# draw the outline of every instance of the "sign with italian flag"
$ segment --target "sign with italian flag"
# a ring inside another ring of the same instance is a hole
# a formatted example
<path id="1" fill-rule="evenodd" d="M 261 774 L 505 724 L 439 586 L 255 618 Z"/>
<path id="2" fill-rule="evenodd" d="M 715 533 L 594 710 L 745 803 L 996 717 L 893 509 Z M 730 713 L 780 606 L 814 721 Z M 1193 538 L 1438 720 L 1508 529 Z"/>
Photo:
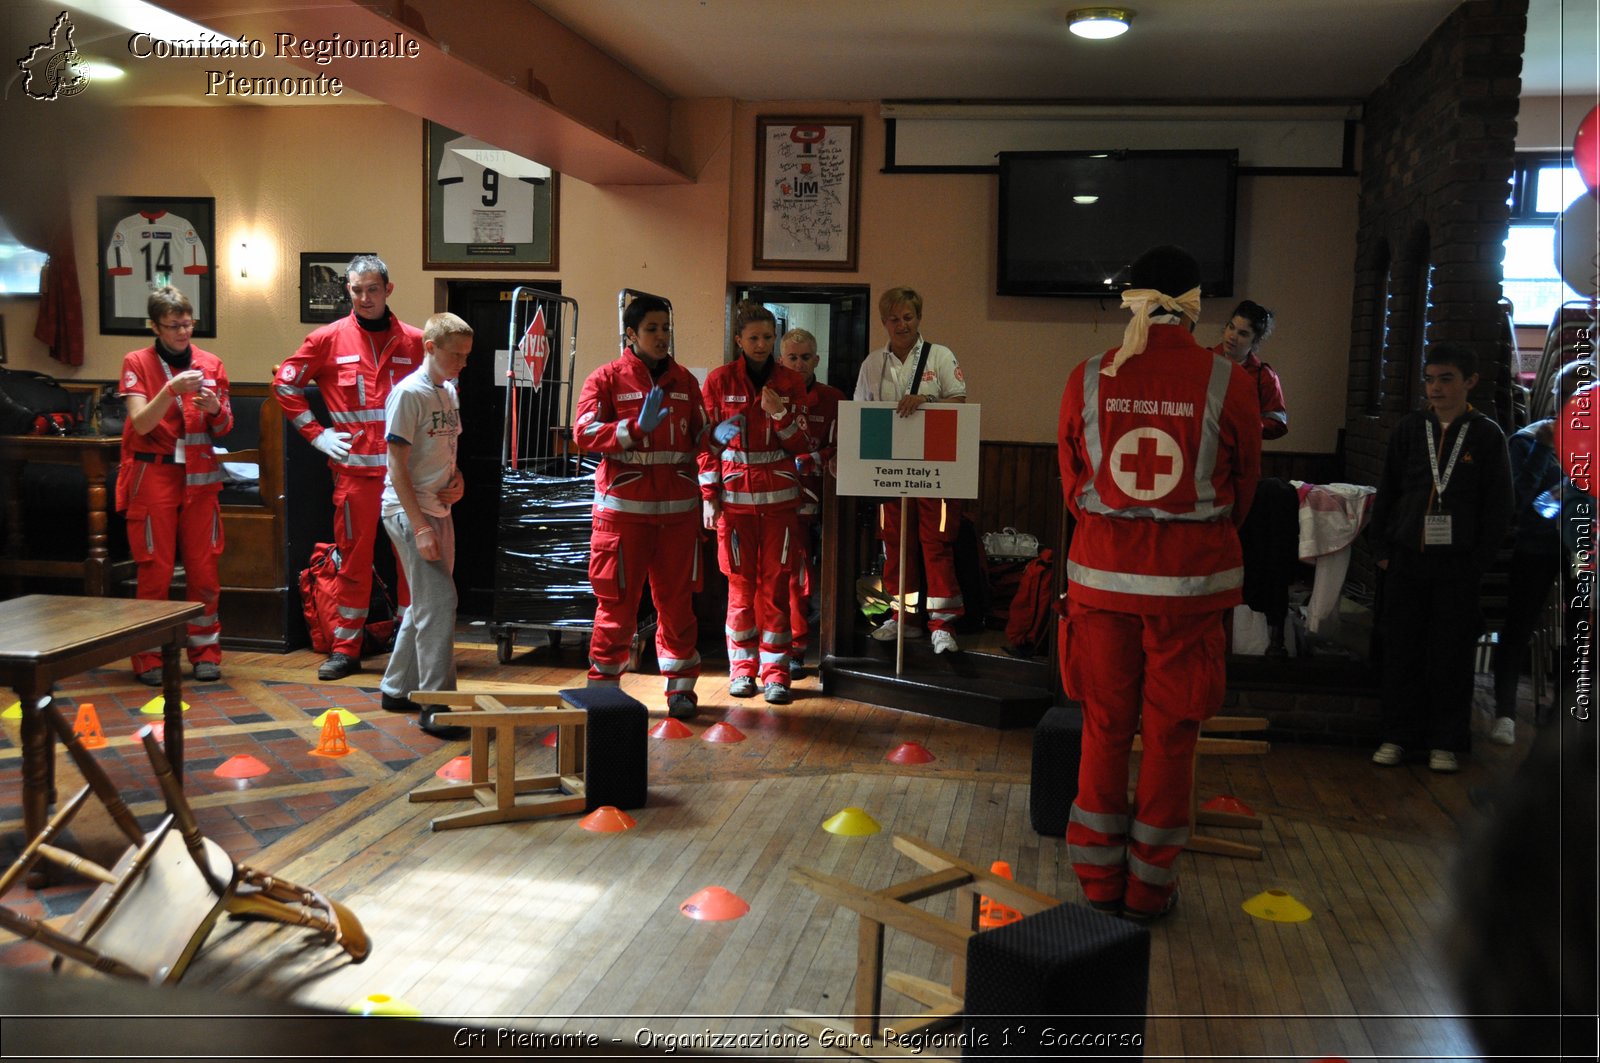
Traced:
<path id="1" fill-rule="evenodd" d="M 838 494 L 856 496 L 974 498 L 978 492 L 980 406 L 973 404 L 926 403 L 909 417 L 899 416 L 894 402 L 842 402 L 838 413 Z"/>

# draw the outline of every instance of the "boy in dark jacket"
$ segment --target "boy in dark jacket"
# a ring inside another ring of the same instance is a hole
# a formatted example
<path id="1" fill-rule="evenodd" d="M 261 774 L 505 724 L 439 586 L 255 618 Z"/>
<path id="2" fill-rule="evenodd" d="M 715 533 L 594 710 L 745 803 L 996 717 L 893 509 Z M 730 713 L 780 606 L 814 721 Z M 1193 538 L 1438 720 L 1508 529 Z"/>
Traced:
<path id="1" fill-rule="evenodd" d="M 1382 766 L 1401 763 L 1407 749 L 1429 748 L 1429 768 L 1438 773 L 1459 771 L 1459 755 L 1469 752 L 1474 646 L 1482 627 L 1479 597 L 1481 581 L 1510 525 L 1512 488 L 1504 436 L 1494 421 L 1469 405 L 1468 395 L 1478 380 L 1474 355 L 1465 350 L 1438 345 L 1427 350 L 1423 372 L 1428 408 L 1405 416 L 1392 431 L 1372 517 L 1374 553 L 1385 580 L 1377 624 L 1383 643 L 1382 743 L 1371 759 Z"/>

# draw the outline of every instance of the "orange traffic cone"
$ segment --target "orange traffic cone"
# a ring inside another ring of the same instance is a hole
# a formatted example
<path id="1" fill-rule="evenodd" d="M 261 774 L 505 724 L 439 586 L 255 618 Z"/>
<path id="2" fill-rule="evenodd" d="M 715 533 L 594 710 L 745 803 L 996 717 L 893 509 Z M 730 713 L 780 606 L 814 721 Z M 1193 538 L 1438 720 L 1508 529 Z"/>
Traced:
<path id="1" fill-rule="evenodd" d="M 1006 925 L 1020 920 L 1023 916 L 1019 911 L 994 901 L 986 895 L 980 895 L 979 908 L 979 929 L 990 929 Z M 1013 878 L 1009 863 L 1005 861 L 993 861 L 990 872 L 1008 880 Z"/>
<path id="2" fill-rule="evenodd" d="M 79 707 L 74 722 L 73 733 L 84 748 L 93 749 L 106 747 L 109 743 L 103 734 L 101 724 L 93 704 L 89 702 L 82 702 Z"/>
<path id="3" fill-rule="evenodd" d="M 317 747 L 311 751 L 312 755 L 333 758 L 338 758 L 348 755 L 350 752 L 344 728 L 337 713 L 328 713 L 321 731 Z"/>

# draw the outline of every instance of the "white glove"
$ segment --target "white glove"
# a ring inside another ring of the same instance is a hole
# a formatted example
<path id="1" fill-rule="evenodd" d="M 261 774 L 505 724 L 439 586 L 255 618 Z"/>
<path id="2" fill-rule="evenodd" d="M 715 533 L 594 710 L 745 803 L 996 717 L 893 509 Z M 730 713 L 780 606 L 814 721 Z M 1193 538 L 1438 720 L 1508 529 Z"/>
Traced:
<path id="1" fill-rule="evenodd" d="M 351 433 L 337 431 L 331 428 L 324 428 L 318 436 L 311 441 L 314 447 L 336 461 L 343 461 L 350 455 L 350 447 Z"/>

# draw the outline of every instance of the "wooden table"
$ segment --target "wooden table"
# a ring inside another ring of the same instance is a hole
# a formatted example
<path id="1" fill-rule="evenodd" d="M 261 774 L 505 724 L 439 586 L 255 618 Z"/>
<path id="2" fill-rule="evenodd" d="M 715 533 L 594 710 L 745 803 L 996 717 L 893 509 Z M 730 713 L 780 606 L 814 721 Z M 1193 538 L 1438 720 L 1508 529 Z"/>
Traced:
<path id="1" fill-rule="evenodd" d="M 8 528 L 5 557 L 0 559 L 0 575 L 82 578 L 84 594 L 100 596 L 109 595 L 112 584 L 112 567 L 107 546 L 108 510 L 107 482 L 109 471 L 119 462 L 121 442 L 118 436 L 0 436 L 0 489 L 6 500 Z M 23 519 L 26 511 L 19 490 L 19 467 L 32 462 L 81 466 L 87 480 L 88 554 L 82 561 L 24 559 Z"/>
<path id="2" fill-rule="evenodd" d="M 181 782 L 183 761 L 181 698 L 181 655 L 188 621 L 202 613 L 201 603 L 46 595 L 31 595 L 0 602 L 0 681 L 15 690 L 21 703 L 22 789 L 25 845 L 45 826 L 50 803 L 54 800 L 54 737 L 36 709 L 58 680 L 109 663 L 160 644 L 162 648 L 165 736 L 165 751 Z"/>

